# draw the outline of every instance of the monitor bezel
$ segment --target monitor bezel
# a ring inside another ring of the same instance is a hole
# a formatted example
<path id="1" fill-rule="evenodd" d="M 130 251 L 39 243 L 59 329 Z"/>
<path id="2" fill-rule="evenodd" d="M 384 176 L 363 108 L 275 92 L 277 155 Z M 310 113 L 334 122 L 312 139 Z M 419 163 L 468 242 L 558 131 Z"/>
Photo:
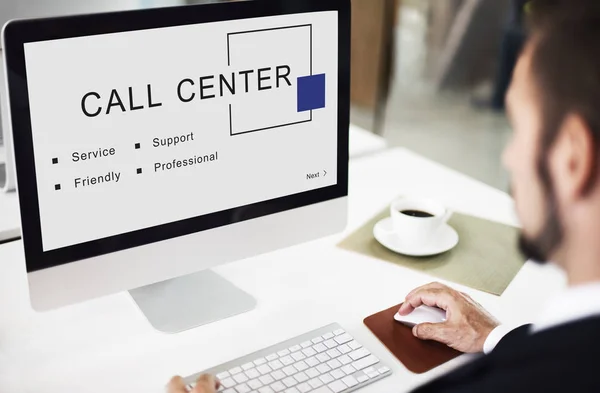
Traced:
<path id="1" fill-rule="evenodd" d="M 303 1 L 269 0 L 257 0 L 128 11 L 38 19 L 11 21 L 5 25 L 3 33 L 7 80 L 22 228 L 21 228 L 28 273 L 167 240 L 249 220 L 347 196 L 348 192 L 348 139 L 350 103 L 350 17 L 351 9 L 349 0 L 307 0 Z M 339 23 L 338 40 L 338 128 L 337 181 L 336 185 L 274 199 L 109 237 L 44 252 L 43 248 L 32 136 L 24 46 L 26 43 L 112 33 L 242 19 L 316 12 L 337 10 Z"/>

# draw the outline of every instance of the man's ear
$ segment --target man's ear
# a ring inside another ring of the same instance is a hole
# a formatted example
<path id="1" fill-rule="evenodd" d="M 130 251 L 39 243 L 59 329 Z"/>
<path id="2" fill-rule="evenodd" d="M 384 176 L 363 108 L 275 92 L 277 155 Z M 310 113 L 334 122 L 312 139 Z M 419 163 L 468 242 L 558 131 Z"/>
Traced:
<path id="1" fill-rule="evenodd" d="M 550 165 L 554 174 L 555 190 L 561 199 L 569 201 L 574 201 L 585 196 L 592 188 L 596 179 L 596 151 L 591 131 L 581 116 L 574 114 L 567 117 L 563 123 L 554 145 L 551 150 Z"/>

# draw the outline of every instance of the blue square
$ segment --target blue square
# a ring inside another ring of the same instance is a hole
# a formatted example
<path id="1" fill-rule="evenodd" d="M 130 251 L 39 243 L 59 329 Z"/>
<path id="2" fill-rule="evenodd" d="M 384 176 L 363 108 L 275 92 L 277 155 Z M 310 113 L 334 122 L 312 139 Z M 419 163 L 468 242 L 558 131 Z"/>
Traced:
<path id="1" fill-rule="evenodd" d="M 298 98 L 297 111 L 301 112 L 324 108 L 325 106 L 325 84 L 326 78 L 324 74 L 301 77 L 297 78 L 298 88 Z"/>

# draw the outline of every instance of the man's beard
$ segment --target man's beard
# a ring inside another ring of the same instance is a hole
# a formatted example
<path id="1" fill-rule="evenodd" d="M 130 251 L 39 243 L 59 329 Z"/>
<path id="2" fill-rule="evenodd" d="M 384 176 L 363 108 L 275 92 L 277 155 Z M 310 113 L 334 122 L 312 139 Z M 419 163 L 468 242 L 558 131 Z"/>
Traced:
<path id="1" fill-rule="evenodd" d="M 550 259 L 552 254 L 560 244 L 562 240 L 562 226 L 555 210 L 552 210 L 548 217 L 541 233 L 534 238 L 528 238 L 525 234 L 521 233 L 519 240 L 519 248 L 521 252 L 526 258 L 538 263 L 544 264 Z"/>
<path id="2" fill-rule="evenodd" d="M 546 166 L 542 164 L 540 167 L 540 175 L 547 195 L 546 204 L 547 217 L 540 233 L 531 239 L 522 232 L 519 239 L 519 248 L 521 252 L 526 258 L 534 261 L 543 264 L 550 260 L 552 254 L 561 244 L 563 240 L 563 226 L 559 216 L 558 209 L 557 199 L 552 186 Z"/>

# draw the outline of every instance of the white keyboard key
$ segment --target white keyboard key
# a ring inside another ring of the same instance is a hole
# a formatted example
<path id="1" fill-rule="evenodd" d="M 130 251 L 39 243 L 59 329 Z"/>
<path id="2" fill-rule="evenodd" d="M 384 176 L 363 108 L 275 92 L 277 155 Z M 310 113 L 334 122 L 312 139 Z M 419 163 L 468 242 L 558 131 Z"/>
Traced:
<path id="1" fill-rule="evenodd" d="M 281 392 L 285 390 L 286 388 L 286 387 L 283 383 L 278 381 L 272 384 L 271 387 L 275 392 Z"/>
<path id="2" fill-rule="evenodd" d="M 245 383 L 240 385 L 239 385 L 235 387 L 235 389 L 237 392 L 238 393 L 247 393 L 251 392 L 251 388 L 246 384 Z"/>
<path id="3" fill-rule="evenodd" d="M 378 371 L 380 374 L 384 374 L 390 371 L 390 369 L 389 368 L 384 366 L 384 367 L 379 368 Z"/>
<path id="4" fill-rule="evenodd" d="M 360 370 L 378 363 L 379 359 L 372 355 L 370 355 L 357 361 L 353 363 L 352 364 L 355 369 Z"/>
<path id="5" fill-rule="evenodd" d="M 311 393 L 333 393 L 331 389 L 327 386 L 323 386 L 319 388 L 318 388 Z"/>
<path id="6" fill-rule="evenodd" d="M 281 368 L 285 366 L 279 360 L 275 360 L 267 364 L 274 370 L 276 370 Z"/>
<path id="7" fill-rule="evenodd" d="M 334 348 L 326 352 L 331 358 L 336 358 L 340 356 L 341 354 L 338 350 Z"/>
<path id="8" fill-rule="evenodd" d="M 374 372 L 367 373 L 368 377 L 371 379 L 378 377 L 380 374 L 376 371 L 372 371 Z"/>
<path id="9" fill-rule="evenodd" d="M 264 375 L 269 373 L 273 371 L 267 364 L 263 364 L 263 365 L 257 367 L 257 371 L 261 374 Z"/>
<path id="10" fill-rule="evenodd" d="M 289 377 L 282 381 L 284 384 L 285 385 L 289 388 L 294 386 L 298 383 L 295 378 Z"/>
<path id="11" fill-rule="evenodd" d="M 293 387 L 292 388 L 285 390 L 285 392 L 283 393 L 300 393 L 300 392 L 297 388 Z"/>
<path id="12" fill-rule="evenodd" d="M 369 377 L 368 376 L 363 374 L 364 375 L 361 375 L 357 377 L 357 381 L 360 383 L 362 383 L 369 380 Z"/>
<path id="13" fill-rule="evenodd" d="M 323 374 L 331 371 L 331 368 L 326 364 L 321 364 L 316 367 L 319 372 Z"/>
<path id="14" fill-rule="evenodd" d="M 236 385 L 236 382 L 231 378 L 227 378 L 225 379 L 220 381 L 222 386 L 226 388 L 230 388 Z"/>
<path id="15" fill-rule="evenodd" d="M 285 350 L 282 350 L 276 353 L 280 357 L 286 356 L 290 354 L 290 351 L 287 349 L 283 349 Z"/>
<path id="16" fill-rule="evenodd" d="M 284 371 L 278 370 L 271 373 L 271 377 L 277 381 L 278 381 L 285 378 L 287 375 L 283 372 Z"/>
<path id="17" fill-rule="evenodd" d="M 348 364 L 352 362 L 352 359 L 347 355 L 343 355 L 337 358 L 337 360 L 338 360 L 344 365 Z"/>
<path id="18" fill-rule="evenodd" d="M 252 362 L 248 362 L 250 363 L 247 363 L 243 365 L 242 364 L 242 368 L 245 372 L 246 371 L 250 369 L 254 368 L 254 364 Z"/>
<path id="19" fill-rule="evenodd" d="M 294 378 L 300 383 L 307 381 L 309 379 L 306 373 L 302 372 L 299 373 L 295 375 L 294 374 Z"/>
<path id="20" fill-rule="evenodd" d="M 346 333 L 343 334 L 335 337 L 334 340 L 340 345 L 350 342 L 353 340 L 353 337 Z"/>
<path id="21" fill-rule="evenodd" d="M 342 379 L 342 383 L 343 382 L 350 388 L 355 386 L 359 384 L 358 383 L 357 379 L 350 375 Z"/>
<path id="22" fill-rule="evenodd" d="M 341 369 L 346 375 L 350 375 L 356 372 L 356 369 L 351 365 L 345 365 L 347 366 L 343 366 Z"/>
<path id="23" fill-rule="evenodd" d="M 236 393 L 235 389 L 231 388 L 227 389 L 221 392 L 224 393 Z"/>
<path id="24" fill-rule="evenodd" d="M 337 347 L 338 345 L 335 340 L 331 339 L 327 340 L 323 343 L 326 347 L 330 349 L 333 348 Z"/>
<path id="25" fill-rule="evenodd" d="M 291 353 L 296 352 L 302 349 L 300 345 L 295 345 L 291 347 L 290 346 L 289 350 Z"/>
<path id="26" fill-rule="evenodd" d="M 265 364 L 267 361 L 264 357 L 262 358 L 256 359 L 253 363 L 257 366 L 259 366 Z"/>
<path id="27" fill-rule="evenodd" d="M 222 380 L 231 376 L 229 372 L 225 371 L 226 372 L 222 372 L 216 375 L 216 377 L 218 380 Z"/>
<path id="28" fill-rule="evenodd" d="M 334 334 L 332 332 L 328 332 L 330 333 L 327 333 L 322 336 L 324 340 L 326 340 L 330 339 L 334 337 Z"/>
<path id="29" fill-rule="evenodd" d="M 330 374 L 336 379 L 340 379 L 345 377 L 347 375 L 344 372 L 339 369 L 335 370 L 333 370 Z"/>
<path id="30" fill-rule="evenodd" d="M 323 385 L 322 381 L 321 381 L 317 378 L 316 378 L 309 381 L 308 382 L 310 386 L 314 389 L 321 387 Z"/>
<path id="31" fill-rule="evenodd" d="M 298 385 L 297 386 L 298 390 L 302 393 L 306 393 L 311 391 L 312 389 L 312 387 L 307 383 L 303 383 Z"/>
<path id="32" fill-rule="evenodd" d="M 354 351 L 349 354 L 348 354 L 352 359 L 356 361 L 357 360 L 367 356 L 370 355 L 370 352 L 364 348 L 360 348 L 360 349 Z"/>
<path id="33" fill-rule="evenodd" d="M 313 356 L 317 353 L 313 348 L 309 347 L 310 348 L 303 349 L 302 352 L 305 356 L 309 357 Z"/>
<path id="34" fill-rule="evenodd" d="M 374 367 L 369 367 L 367 368 L 366 368 L 362 371 L 366 374 L 376 371 Z"/>
<path id="35" fill-rule="evenodd" d="M 287 366 L 282 369 L 283 372 L 288 376 L 294 375 L 297 371 L 295 367 L 293 366 Z"/>
<path id="36" fill-rule="evenodd" d="M 256 390 L 262 387 L 264 385 L 257 379 L 256 379 L 248 382 L 248 386 L 249 385 L 251 389 Z"/>
<path id="37" fill-rule="evenodd" d="M 282 357 L 278 360 L 285 366 L 290 365 L 294 363 L 294 358 L 293 360 L 291 356 L 286 356 Z"/>
<path id="38" fill-rule="evenodd" d="M 340 335 L 346 332 L 342 329 L 337 329 L 339 330 L 336 330 L 332 333 L 336 336 Z"/>
<path id="39" fill-rule="evenodd" d="M 276 381 L 269 375 L 265 375 L 259 378 L 260 382 L 264 385 L 269 385 Z"/>
<path id="40" fill-rule="evenodd" d="M 326 351 L 329 349 L 326 346 L 321 343 L 319 343 L 312 347 L 317 353 L 321 353 Z"/>
<path id="41" fill-rule="evenodd" d="M 246 376 L 250 379 L 254 379 L 259 377 L 262 374 L 255 368 L 253 368 L 245 372 Z"/>
<path id="42" fill-rule="evenodd" d="M 328 384 L 334 381 L 335 379 L 328 373 L 322 375 L 318 378 L 325 384 Z"/>
<path id="43" fill-rule="evenodd" d="M 336 349 L 340 351 L 342 354 L 346 354 L 352 351 L 352 349 L 346 344 L 345 344 L 338 346 Z"/>
<path id="44" fill-rule="evenodd" d="M 309 368 L 308 364 L 306 362 L 302 361 L 301 361 L 297 363 L 293 366 L 299 371 L 303 371 Z"/>
<path id="45" fill-rule="evenodd" d="M 339 393 L 344 391 L 348 389 L 348 387 L 343 382 L 339 381 L 335 381 L 328 385 L 328 387 L 335 393 Z"/>
<path id="46" fill-rule="evenodd" d="M 326 362 L 332 359 L 325 353 L 321 353 L 317 355 L 316 356 L 316 357 L 321 363 Z"/>
<path id="47" fill-rule="evenodd" d="M 305 362 L 311 367 L 313 367 L 321 363 L 320 362 L 316 357 L 315 357 L 311 357 L 305 360 Z"/>
<path id="48" fill-rule="evenodd" d="M 335 369 L 341 367 L 342 365 L 338 360 L 334 359 L 327 362 L 327 365 L 333 369 Z"/>
<path id="49" fill-rule="evenodd" d="M 308 377 L 310 378 L 314 378 L 318 377 L 321 373 L 315 368 L 310 368 L 305 371 Z"/>
<path id="50" fill-rule="evenodd" d="M 266 360 L 269 362 L 274 360 L 278 358 L 278 355 L 276 354 L 273 354 L 266 356 Z"/>
<path id="51" fill-rule="evenodd" d="M 322 337 L 318 336 L 320 337 L 317 337 L 311 340 L 313 344 L 317 344 L 322 342 L 323 341 Z"/>
<path id="52" fill-rule="evenodd" d="M 242 371 L 241 367 L 235 367 L 231 369 L 230 368 L 229 372 L 232 376 L 233 375 L 240 373 Z"/>
<path id="53" fill-rule="evenodd" d="M 274 392 L 269 386 L 265 386 L 265 387 L 259 389 L 259 393 L 274 393 Z"/>
<path id="54" fill-rule="evenodd" d="M 243 383 L 248 381 L 248 377 L 243 373 L 241 373 L 233 376 L 233 379 L 239 384 Z"/>
<path id="55" fill-rule="evenodd" d="M 310 341 L 306 341 L 300 344 L 302 348 L 307 348 L 312 346 L 314 344 Z"/>
<path id="56" fill-rule="evenodd" d="M 301 352 L 296 352 L 292 354 L 292 358 L 297 362 L 298 361 L 300 361 L 306 358 L 306 356 Z"/>
<path id="57" fill-rule="evenodd" d="M 353 350 L 355 350 L 362 347 L 362 345 L 355 341 L 352 341 L 348 343 L 348 346 Z"/>

